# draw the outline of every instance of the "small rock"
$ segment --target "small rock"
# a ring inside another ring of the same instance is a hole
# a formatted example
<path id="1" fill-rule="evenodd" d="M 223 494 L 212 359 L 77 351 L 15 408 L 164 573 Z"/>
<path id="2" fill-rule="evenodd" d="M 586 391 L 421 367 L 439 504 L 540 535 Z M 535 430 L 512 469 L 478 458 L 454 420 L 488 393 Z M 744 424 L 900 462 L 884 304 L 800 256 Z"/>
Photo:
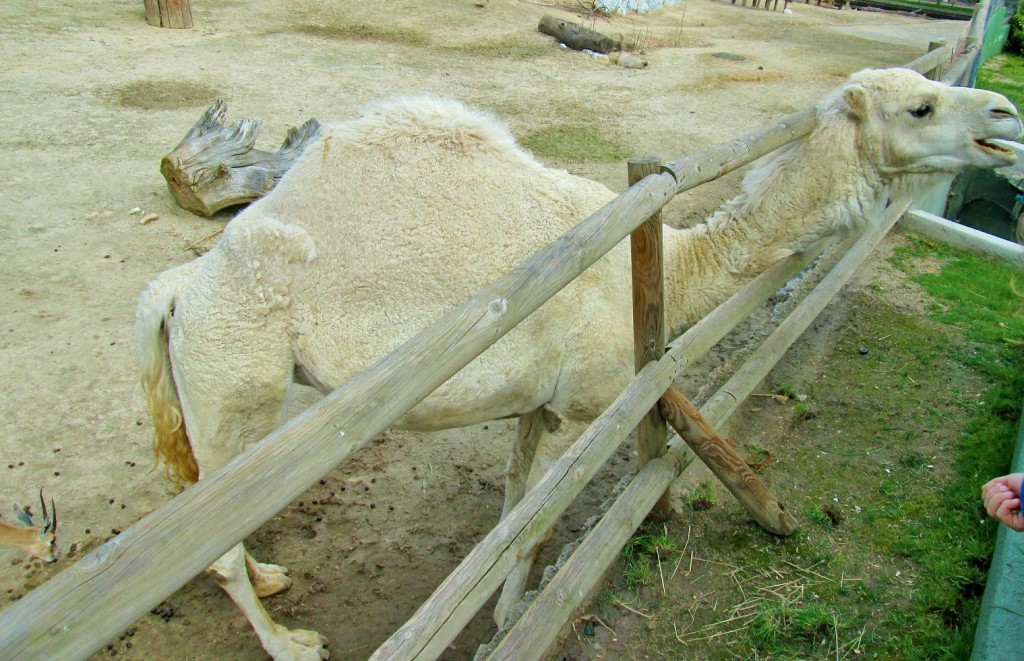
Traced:
<path id="1" fill-rule="evenodd" d="M 143 211 L 141 207 L 136 206 L 129 210 L 128 213 L 130 215 L 142 215 Z"/>
<path id="2" fill-rule="evenodd" d="M 145 225 L 149 223 L 159 219 L 160 215 L 155 213 L 151 213 L 146 215 L 139 220 L 139 225 Z"/>
<path id="3" fill-rule="evenodd" d="M 646 60 L 630 53 L 620 53 L 614 62 L 625 68 L 638 69 L 644 68 L 649 64 Z"/>
<path id="4" fill-rule="evenodd" d="M 869 353 L 869 349 L 866 347 L 860 347 L 859 350 L 860 355 L 866 355 Z"/>

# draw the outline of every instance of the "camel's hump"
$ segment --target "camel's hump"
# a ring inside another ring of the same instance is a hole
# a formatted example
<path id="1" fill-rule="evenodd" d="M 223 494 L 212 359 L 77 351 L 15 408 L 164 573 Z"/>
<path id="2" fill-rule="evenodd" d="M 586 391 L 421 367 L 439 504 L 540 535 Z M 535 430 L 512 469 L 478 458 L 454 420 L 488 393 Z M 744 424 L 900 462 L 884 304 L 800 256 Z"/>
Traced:
<path id="1" fill-rule="evenodd" d="M 392 97 L 365 107 L 358 119 L 330 125 L 331 141 L 340 140 L 367 146 L 406 141 L 432 143 L 451 149 L 482 150 L 509 153 L 522 153 L 509 129 L 490 112 L 468 108 L 461 101 L 428 94 Z"/>

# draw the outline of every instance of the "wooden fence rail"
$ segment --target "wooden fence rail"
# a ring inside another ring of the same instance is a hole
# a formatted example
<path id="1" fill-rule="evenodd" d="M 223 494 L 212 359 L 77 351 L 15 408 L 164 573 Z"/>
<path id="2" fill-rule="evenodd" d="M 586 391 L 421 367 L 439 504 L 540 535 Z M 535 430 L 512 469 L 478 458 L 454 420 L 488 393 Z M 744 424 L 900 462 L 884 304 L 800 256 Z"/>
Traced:
<path id="1" fill-rule="evenodd" d="M 809 132 L 814 126 L 814 109 L 804 110 L 719 147 L 662 165 L 662 173 L 648 176 L 551 244 L 306 411 L 239 455 L 225 467 L 192 486 L 0 613 L 0 648 L 5 659 L 85 659 L 303 493 L 309 486 L 386 428 L 561 289 L 680 192 L 734 170 Z M 677 366 L 660 367 L 661 361 L 645 366 L 656 397 L 627 390 L 620 399 L 642 416 L 668 386 Z M 525 548 L 521 542 L 548 524 L 524 522 L 514 541 L 510 519 L 499 524 L 495 534 L 506 536 L 504 558 Z M 609 437 L 628 434 L 625 412 L 619 411 L 601 416 L 586 434 L 594 441 L 603 425 Z M 674 346 L 668 355 L 673 363 L 706 344 L 714 332 Z M 470 617 L 480 608 L 465 602 L 446 618 L 450 624 Z M 579 483 L 585 472 L 568 457 L 570 469 L 555 482 Z M 528 495 L 516 510 L 538 507 L 548 495 Z M 458 625 L 430 638 L 428 646 L 439 654 L 438 644 Z M 503 579 L 503 574 L 486 590 L 485 600 Z"/>

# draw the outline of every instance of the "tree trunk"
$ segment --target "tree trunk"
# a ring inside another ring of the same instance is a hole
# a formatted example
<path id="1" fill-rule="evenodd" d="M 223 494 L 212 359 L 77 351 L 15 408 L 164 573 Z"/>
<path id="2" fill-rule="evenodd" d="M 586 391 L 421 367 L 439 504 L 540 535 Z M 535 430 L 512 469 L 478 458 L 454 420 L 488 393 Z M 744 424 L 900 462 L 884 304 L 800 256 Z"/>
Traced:
<path id="1" fill-rule="evenodd" d="M 602 53 L 611 53 L 615 48 L 615 43 L 612 38 L 574 23 L 563 20 L 546 14 L 541 20 L 538 27 L 539 31 L 554 37 L 567 46 L 575 50 L 589 50 Z"/>
<path id="2" fill-rule="evenodd" d="M 222 124 L 227 108 L 223 101 L 217 100 L 203 115 L 174 150 L 162 159 L 160 168 L 176 201 L 184 208 L 208 217 L 224 208 L 253 201 L 268 193 L 302 153 L 308 143 L 319 135 L 320 123 L 312 118 L 300 127 L 290 129 L 279 152 L 270 152 L 253 149 L 260 126 L 260 121 L 242 119 L 229 126 Z"/>
<path id="3" fill-rule="evenodd" d="M 187 29 L 192 27 L 192 18 L 190 6 L 190 0 L 144 0 L 147 24 L 158 27 Z"/>

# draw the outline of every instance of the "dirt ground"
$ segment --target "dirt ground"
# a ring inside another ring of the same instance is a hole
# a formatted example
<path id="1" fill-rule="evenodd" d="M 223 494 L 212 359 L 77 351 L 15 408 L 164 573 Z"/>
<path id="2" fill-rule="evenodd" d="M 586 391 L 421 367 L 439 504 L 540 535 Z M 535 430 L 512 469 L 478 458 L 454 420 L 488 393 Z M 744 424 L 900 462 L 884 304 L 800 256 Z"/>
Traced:
<path id="1" fill-rule="evenodd" d="M 966 24 L 793 4 L 793 13 L 758 11 L 725 2 L 695 0 L 642 18 L 597 19 L 592 26 L 604 32 L 643 40 L 649 67 L 628 70 L 559 48 L 535 29 L 544 12 L 574 17 L 554 4 L 513 0 L 438 2 L 373 2 L 294 0 L 271 3 L 195 0 L 192 30 L 165 30 L 146 26 L 141 0 L 68 0 L 43 7 L 27 0 L 0 2 L 0 319 L 0 450 L 0 502 L 32 503 L 40 486 L 59 503 L 62 560 L 44 568 L 8 550 L 0 550 L 0 583 L 8 600 L 16 599 L 174 495 L 177 489 L 151 468 L 150 424 L 135 372 L 133 325 L 136 296 L 156 274 L 205 250 L 231 213 L 205 220 L 176 207 L 159 172 L 159 162 L 216 97 L 228 102 L 230 119 L 250 117 L 264 120 L 261 147 L 275 149 L 287 129 L 313 116 L 323 120 L 351 117 L 364 103 L 395 93 L 430 91 L 495 111 L 520 137 L 545 126 L 583 120 L 616 137 L 629 153 L 675 157 L 726 140 L 810 104 L 848 73 L 863 67 L 900 64 L 920 55 L 933 38 L 957 39 Z M 332 659 L 363 659 L 402 623 L 497 520 L 501 508 L 502 472 L 512 424 L 504 422 L 431 434 L 387 433 L 260 529 L 248 543 L 256 557 L 290 566 L 296 584 L 265 604 L 282 624 L 318 630 L 330 639 Z M 259 659 L 265 656 L 240 613 L 208 578 L 200 576 L 96 656 L 134 659 Z M 696 223 L 739 185 L 736 174 L 678 199 L 665 214 L 669 223 Z M 633 461 L 627 447 L 567 517 L 553 547 L 560 548 Z M 483 612 L 444 657 L 465 660 L 492 634 L 489 613 Z M 624 164 L 548 161 L 622 190 Z M 314 395 L 297 387 L 290 410 L 299 411 Z M 153 212 L 160 218 L 143 226 L 139 218 Z"/>

